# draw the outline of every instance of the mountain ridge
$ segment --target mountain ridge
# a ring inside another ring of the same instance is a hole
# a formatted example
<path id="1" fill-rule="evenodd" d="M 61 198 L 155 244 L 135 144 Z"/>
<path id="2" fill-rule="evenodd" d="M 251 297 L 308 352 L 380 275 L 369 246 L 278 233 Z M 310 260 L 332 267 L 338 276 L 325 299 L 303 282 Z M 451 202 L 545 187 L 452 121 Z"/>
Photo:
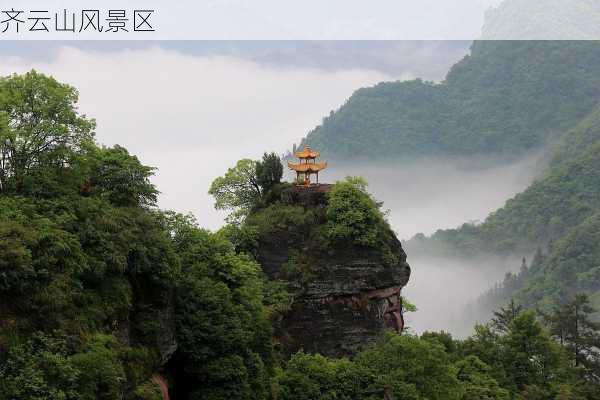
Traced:
<path id="1" fill-rule="evenodd" d="M 382 82 L 372 87 L 359 89 L 336 111 L 331 113 L 301 141 L 300 145 L 310 145 L 321 150 L 327 158 L 369 158 L 376 154 L 378 158 L 412 159 L 426 156 L 488 154 L 502 154 L 517 157 L 553 142 L 566 130 L 572 127 L 600 102 L 600 42 L 515 42 L 475 41 L 471 48 L 471 53 L 452 67 L 443 82 L 437 83 L 418 80 L 399 82 Z"/>

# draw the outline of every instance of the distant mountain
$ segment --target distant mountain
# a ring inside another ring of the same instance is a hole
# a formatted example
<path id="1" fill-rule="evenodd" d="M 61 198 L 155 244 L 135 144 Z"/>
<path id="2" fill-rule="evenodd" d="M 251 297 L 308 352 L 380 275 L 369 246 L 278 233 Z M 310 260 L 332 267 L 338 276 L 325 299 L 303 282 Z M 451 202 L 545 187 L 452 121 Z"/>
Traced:
<path id="1" fill-rule="evenodd" d="M 554 303 L 563 303 L 569 301 L 576 293 L 585 292 L 589 293 L 593 302 L 596 306 L 600 305 L 600 212 L 596 212 L 551 245 L 546 253 L 532 264 L 523 288 L 513 294 L 522 304 L 546 307 Z"/>
<path id="2" fill-rule="evenodd" d="M 396 159 L 446 155 L 501 154 L 515 157 L 552 142 L 585 117 L 600 100 L 600 43 L 588 41 L 559 42 L 549 41 L 481 41 L 473 43 L 470 54 L 452 68 L 443 82 L 438 84 L 419 80 L 381 83 L 373 87 L 359 89 L 336 111 L 324 118 L 323 123 L 312 130 L 302 142 L 317 148 L 330 158 Z"/>
<path id="3" fill-rule="evenodd" d="M 428 239 L 440 246 L 435 247 L 470 254 L 483 251 L 500 254 L 519 252 L 527 253 L 560 238 L 600 210 L 600 108 L 593 112 L 565 136 L 557 146 L 549 168 L 541 178 L 533 183 L 523 192 L 508 200 L 504 206 L 493 213 L 480 225 L 466 224 L 457 229 L 439 230 Z M 420 237 L 410 241 L 417 246 L 421 246 L 424 239 Z"/>
<path id="4" fill-rule="evenodd" d="M 457 229 L 439 230 L 429 238 L 419 235 L 410 240 L 406 246 L 409 254 L 439 252 L 446 254 L 466 256 L 483 253 L 528 255 L 538 250 L 520 287 L 504 288 L 500 302 L 515 296 L 522 304 L 540 306 L 566 301 L 577 292 L 589 292 L 596 304 L 600 306 L 600 108 L 597 108 L 564 136 L 555 147 L 554 154 L 544 175 L 524 191 L 506 202 L 505 206 L 491 214 L 481 225 L 465 224 Z"/>
<path id="5" fill-rule="evenodd" d="M 158 48 L 198 57 L 211 57 L 220 56 L 237 58 L 250 61 L 273 68 L 303 68 L 333 71 L 355 69 L 378 71 L 389 76 L 417 76 L 437 81 L 442 80 L 450 67 L 468 53 L 471 41 L 407 41 L 401 40 L 379 41 L 329 41 L 325 40 L 311 41 L 252 40 L 180 41 L 70 41 L 0 41 L 0 53 L 9 54 L 35 62 L 47 62 L 53 60 L 62 48 L 75 48 L 87 52 L 112 53 L 125 50 L 145 50 Z"/>
<path id="6" fill-rule="evenodd" d="M 340 158 L 363 159 L 372 161 L 444 156 L 499 155 L 516 158 L 543 148 L 548 152 L 548 165 L 543 174 L 524 191 L 508 201 L 481 224 L 467 224 L 455 229 L 440 230 L 428 238 L 419 234 L 405 244 L 409 255 L 440 253 L 444 255 L 468 256 L 485 254 L 529 256 L 539 249 L 527 275 L 520 277 L 519 286 L 504 292 L 529 305 L 542 305 L 564 300 L 577 291 L 588 291 L 600 305 L 600 154 L 600 41 L 479 41 L 472 44 L 471 53 L 452 68 L 443 82 L 437 84 L 419 80 L 385 83 L 356 91 L 344 105 L 324 119 L 302 142 L 320 150 L 330 159 Z"/>
<path id="7" fill-rule="evenodd" d="M 569 39 L 581 40 L 598 39 L 600 35 L 600 3 L 595 0 L 504 0 L 499 6 L 490 10 L 486 13 L 484 25 L 482 31 L 482 38 L 486 40 L 505 40 L 509 39 L 526 40 L 558 40 Z"/>

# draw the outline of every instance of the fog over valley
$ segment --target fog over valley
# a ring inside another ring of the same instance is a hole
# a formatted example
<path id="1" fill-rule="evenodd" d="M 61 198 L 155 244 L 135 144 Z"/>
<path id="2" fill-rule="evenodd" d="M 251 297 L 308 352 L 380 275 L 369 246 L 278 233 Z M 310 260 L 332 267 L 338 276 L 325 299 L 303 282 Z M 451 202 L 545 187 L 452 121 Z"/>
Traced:
<path id="1" fill-rule="evenodd" d="M 543 153 L 540 152 L 517 161 L 507 162 L 502 160 L 462 159 L 426 159 L 410 162 L 388 162 L 358 163 L 330 162 L 328 169 L 323 173 L 322 180 L 334 182 L 349 176 L 361 176 L 367 180 L 370 191 L 376 199 L 383 202 L 383 208 L 389 211 L 389 221 L 400 239 L 409 239 L 417 233 L 432 234 L 438 229 L 453 228 L 466 222 L 481 221 L 491 212 L 502 206 L 504 202 L 527 187 L 539 173 L 543 164 Z"/>
<path id="2" fill-rule="evenodd" d="M 213 200 L 207 193 L 210 182 L 242 158 L 258 159 L 264 151 L 285 152 L 329 113 L 339 107 L 356 89 L 385 81 L 413 79 L 419 75 L 441 80 L 443 71 L 467 52 L 465 43 L 391 43 L 374 46 L 297 43 L 281 45 L 255 43 L 249 46 L 209 44 L 201 49 L 192 49 L 184 44 L 140 46 L 134 45 L 80 45 L 76 48 L 54 43 L 40 58 L 28 46 L 23 47 L 23 54 L 9 57 L 0 68 L 2 74 L 27 71 L 34 68 L 75 86 L 79 89 L 81 111 L 98 120 L 97 140 L 106 145 L 121 144 L 138 156 L 143 163 L 158 167 L 153 181 L 161 192 L 159 207 L 185 213 L 192 212 L 202 226 L 214 230 L 222 226 L 225 214 L 214 209 Z M 408 239 L 418 233 L 431 234 L 438 229 L 455 227 L 470 221 L 480 221 L 533 181 L 540 169 L 541 153 L 517 161 L 470 159 L 429 159 L 410 162 L 374 162 L 368 164 L 329 160 L 329 168 L 320 176 L 323 182 L 334 182 L 347 176 L 359 175 L 366 179 L 375 198 L 383 202 L 391 225 L 400 239 Z M 502 278 L 506 270 L 517 268 L 519 260 L 448 260 L 413 254 L 407 249 L 412 275 L 404 293 L 420 310 L 407 316 L 408 325 L 417 332 L 429 329 L 450 329 L 453 333 L 465 334 L 472 321 L 464 321 L 462 311 L 465 305 Z M 311 62 L 300 62 L 302 54 L 316 58 Z M 375 51 L 380 61 L 365 62 Z"/>
<path id="3" fill-rule="evenodd" d="M 491 314 L 483 317 L 472 312 L 471 306 L 480 295 L 492 287 L 494 283 L 501 282 L 506 272 L 518 270 L 521 260 L 518 256 L 502 258 L 486 254 L 471 259 L 463 258 L 445 258 L 420 254 L 412 258 L 408 250 L 408 260 L 412 269 L 410 282 L 403 290 L 403 295 L 417 306 L 417 312 L 405 314 L 407 326 L 415 333 L 421 333 L 425 331 L 442 331 L 450 332 L 454 336 L 463 338 L 472 334 L 475 322 L 486 322 L 491 318 Z"/>
<path id="4" fill-rule="evenodd" d="M 543 151 L 522 160 L 509 163 L 478 159 L 423 160 L 407 163 L 391 162 L 375 165 L 332 163 L 323 176 L 323 180 L 334 181 L 349 175 L 360 175 L 368 181 L 370 191 L 388 212 L 388 216 L 391 226 L 403 242 L 418 233 L 431 234 L 440 229 L 454 228 L 466 222 L 483 221 L 487 215 L 502 206 L 507 200 L 527 187 L 538 175 L 543 165 Z M 406 314 L 407 325 L 415 332 L 420 333 L 426 330 L 445 330 L 459 336 L 465 336 L 471 333 L 476 316 L 465 314 L 465 306 L 502 279 L 507 271 L 516 271 L 521 263 L 521 256 L 502 258 L 484 254 L 476 258 L 445 258 L 414 252 L 404 245 L 412 271 L 409 283 L 403 290 L 404 295 L 417 306 L 418 312 Z"/>
<path id="5" fill-rule="evenodd" d="M 353 42 L 338 45 L 334 43 L 288 42 L 281 44 L 252 42 L 248 44 L 208 42 L 192 45 L 184 42 L 116 43 L 103 42 L 72 45 L 62 42 L 34 43 L 17 47 L 9 42 L 0 45 L 11 54 L 0 67 L 0 74 L 23 73 L 33 68 L 77 87 L 80 94 L 80 110 L 98 121 L 97 140 L 106 145 L 120 144 L 138 156 L 143 163 L 157 168 L 153 181 L 161 192 L 158 203 L 162 208 L 194 213 L 201 225 L 215 230 L 223 224 L 224 214 L 213 209 L 213 200 L 207 193 L 211 181 L 243 158 L 258 159 L 265 150 L 282 153 L 320 122 L 330 111 L 338 108 L 356 89 L 383 81 L 412 79 L 425 75 L 433 79 L 441 79 L 446 69 L 467 52 L 467 43 L 421 42 L 380 42 L 376 47 L 382 68 L 361 61 L 376 50 L 371 46 Z M 300 62 L 302 56 L 315 62 Z"/>

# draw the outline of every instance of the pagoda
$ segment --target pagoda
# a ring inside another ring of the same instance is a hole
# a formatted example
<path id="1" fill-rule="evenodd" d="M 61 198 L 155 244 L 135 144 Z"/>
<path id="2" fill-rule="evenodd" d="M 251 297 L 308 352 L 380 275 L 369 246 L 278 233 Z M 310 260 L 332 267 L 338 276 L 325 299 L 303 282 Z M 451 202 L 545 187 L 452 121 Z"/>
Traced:
<path id="1" fill-rule="evenodd" d="M 297 173 L 296 181 L 298 185 L 309 186 L 311 185 L 311 176 L 312 174 L 316 175 L 316 184 L 318 184 L 318 176 L 319 172 L 327 167 L 327 163 L 323 162 L 317 163 L 315 158 L 319 157 L 320 153 L 312 150 L 308 145 L 303 150 L 295 153 L 295 156 L 300 159 L 300 163 L 292 163 L 288 162 L 288 167 Z"/>

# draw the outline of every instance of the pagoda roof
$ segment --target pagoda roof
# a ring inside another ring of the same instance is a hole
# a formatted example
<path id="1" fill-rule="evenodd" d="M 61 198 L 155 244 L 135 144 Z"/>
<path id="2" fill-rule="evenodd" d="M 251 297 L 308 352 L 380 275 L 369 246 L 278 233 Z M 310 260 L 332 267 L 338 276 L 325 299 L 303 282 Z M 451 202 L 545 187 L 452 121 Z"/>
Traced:
<path id="1" fill-rule="evenodd" d="M 326 168 L 327 167 L 327 163 L 326 162 L 320 163 L 292 163 L 288 162 L 288 167 L 293 170 L 297 172 L 317 172 Z"/>
<path id="2" fill-rule="evenodd" d="M 316 151 L 314 151 L 308 146 L 306 146 L 304 150 L 295 153 L 296 158 L 304 159 L 308 158 L 313 159 L 319 157 L 320 153 Z"/>

